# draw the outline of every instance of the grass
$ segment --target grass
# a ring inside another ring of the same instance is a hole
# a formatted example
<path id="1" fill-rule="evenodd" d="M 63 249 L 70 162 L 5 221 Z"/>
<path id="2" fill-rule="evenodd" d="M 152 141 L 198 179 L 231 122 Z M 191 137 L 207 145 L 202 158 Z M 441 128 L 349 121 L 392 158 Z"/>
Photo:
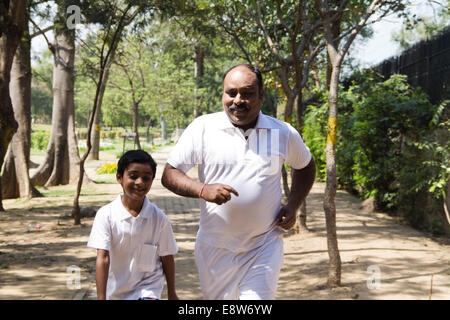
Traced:
<path id="1" fill-rule="evenodd" d="M 112 184 L 117 183 L 116 179 L 116 175 L 114 174 L 107 174 L 104 176 L 109 176 L 102 179 L 95 180 L 93 181 L 97 184 Z"/>
<path id="2" fill-rule="evenodd" d="M 117 138 L 113 140 L 105 139 L 101 139 L 101 142 L 109 142 L 113 144 L 110 146 L 100 146 L 100 151 L 107 152 L 111 155 L 118 159 L 122 155 L 123 151 L 130 150 L 136 147 L 132 138 L 129 138 L 124 142 L 123 138 Z M 171 142 L 167 142 L 163 144 L 154 144 L 154 139 L 158 139 L 160 136 L 160 128 L 150 128 L 150 132 L 153 137 L 151 141 L 147 141 L 145 133 L 146 131 L 146 127 L 139 127 L 138 130 L 140 133 L 140 140 L 142 149 L 150 153 L 163 147 L 167 145 L 174 144 Z M 51 132 L 51 124 L 32 124 L 32 128 L 33 132 Z M 31 155 L 36 156 L 40 156 L 45 155 L 46 147 L 43 147 L 42 150 L 35 148 L 31 148 Z M 117 127 L 111 128 L 104 128 L 105 131 L 114 130 L 123 130 L 123 128 Z M 79 147 L 80 156 L 84 154 L 87 148 L 84 147 Z M 78 128 L 77 131 L 85 131 L 87 128 Z M 168 131 L 168 135 L 170 136 L 170 131 Z M 79 141 L 85 141 L 84 139 Z"/>
<path id="3" fill-rule="evenodd" d="M 74 185 L 68 185 L 65 187 L 70 186 L 70 189 L 66 188 L 62 189 L 49 189 L 42 187 L 37 186 L 36 188 L 42 193 L 44 197 L 65 197 L 69 196 L 71 197 L 75 196 L 76 186 Z M 95 189 L 90 187 L 83 187 L 82 190 L 81 194 L 82 196 L 89 195 L 95 192 Z"/>
<path id="4" fill-rule="evenodd" d="M 51 124 L 32 124 L 32 130 L 35 131 L 50 131 L 51 129 Z"/>

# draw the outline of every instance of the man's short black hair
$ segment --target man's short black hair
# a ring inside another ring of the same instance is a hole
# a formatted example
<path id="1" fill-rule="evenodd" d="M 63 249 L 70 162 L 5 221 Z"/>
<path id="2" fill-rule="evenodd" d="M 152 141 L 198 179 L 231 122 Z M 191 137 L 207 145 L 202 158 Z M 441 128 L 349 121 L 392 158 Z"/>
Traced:
<path id="1" fill-rule="evenodd" d="M 244 66 L 245 67 L 251 71 L 256 75 L 258 82 L 258 88 L 260 93 L 262 92 L 263 88 L 263 81 L 261 71 L 256 67 L 250 64 L 239 64 L 230 68 L 224 73 L 223 80 L 224 80 L 228 73 L 232 70 L 238 67 Z"/>
<path id="2" fill-rule="evenodd" d="M 155 177 L 157 164 L 151 156 L 150 154 L 143 150 L 129 150 L 121 156 L 118 162 L 118 166 L 117 173 L 121 178 L 125 170 L 131 163 L 145 163 L 150 165 L 153 172 L 153 178 Z"/>

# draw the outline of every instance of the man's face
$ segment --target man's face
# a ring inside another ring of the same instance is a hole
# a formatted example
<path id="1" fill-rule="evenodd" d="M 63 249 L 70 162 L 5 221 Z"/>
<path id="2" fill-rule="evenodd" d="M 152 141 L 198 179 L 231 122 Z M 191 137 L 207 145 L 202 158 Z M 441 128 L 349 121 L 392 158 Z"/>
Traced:
<path id="1" fill-rule="evenodd" d="M 229 118 L 234 125 L 247 129 L 255 125 L 257 117 L 261 108 L 263 101 L 263 91 L 259 90 L 257 77 L 254 73 L 244 66 L 233 68 L 226 76 L 223 83 L 223 94 L 222 99 L 223 107 Z"/>

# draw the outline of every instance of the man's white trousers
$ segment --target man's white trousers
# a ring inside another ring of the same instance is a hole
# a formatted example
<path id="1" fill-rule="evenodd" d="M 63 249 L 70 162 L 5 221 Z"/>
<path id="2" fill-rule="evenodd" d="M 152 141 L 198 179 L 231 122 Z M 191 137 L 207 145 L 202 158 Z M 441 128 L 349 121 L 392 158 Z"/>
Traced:
<path id="1" fill-rule="evenodd" d="M 196 241 L 195 255 L 199 276 L 201 288 L 203 293 L 204 299 L 211 300 L 271 300 L 275 299 L 279 276 L 281 267 L 283 263 L 283 240 L 282 235 L 277 235 L 269 238 L 262 246 L 247 252 L 237 253 L 221 248 L 217 248 L 200 241 Z"/>

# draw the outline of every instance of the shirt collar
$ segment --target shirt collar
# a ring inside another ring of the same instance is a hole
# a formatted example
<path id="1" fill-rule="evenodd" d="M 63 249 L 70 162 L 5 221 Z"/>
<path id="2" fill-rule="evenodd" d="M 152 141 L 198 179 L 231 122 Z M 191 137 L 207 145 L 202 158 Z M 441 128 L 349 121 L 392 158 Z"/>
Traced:
<path id="1" fill-rule="evenodd" d="M 225 111 L 222 111 L 217 124 L 217 128 L 221 129 L 236 128 L 232 123 L 229 118 Z M 265 115 L 260 111 L 258 115 L 258 119 L 254 129 L 258 129 L 263 128 L 269 129 L 270 128 L 270 124 L 268 120 L 266 115 Z"/>
<path id="2" fill-rule="evenodd" d="M 118 219 L 120 220 L 124 220 L 133 218 L 138 219 L 138 218 L 147 219 L 150 217 L 150 211 L 147 209 L 150 203 L 147 197 L 145 197 L 143 205 L 139 214 L 137 217 L 133 217 L 124 206 L 121 200 L 122 194 L 121 194 L 117 197 L 116 201 L 118 202 L 117 208 L 118 206 Z"/>

